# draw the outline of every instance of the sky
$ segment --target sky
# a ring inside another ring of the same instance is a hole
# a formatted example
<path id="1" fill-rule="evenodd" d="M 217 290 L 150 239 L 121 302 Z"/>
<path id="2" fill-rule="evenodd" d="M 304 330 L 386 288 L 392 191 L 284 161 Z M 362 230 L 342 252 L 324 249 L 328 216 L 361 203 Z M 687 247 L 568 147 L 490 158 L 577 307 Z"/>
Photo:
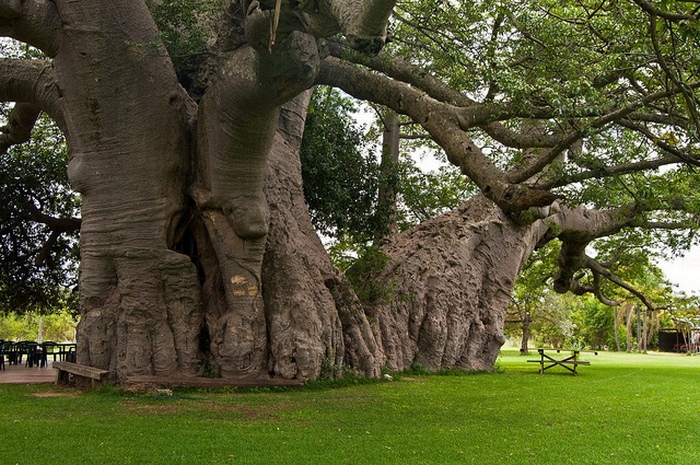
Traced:
<path id="1" fill-rule="evenodd" d="M 683 257 L 670 261 L 664 261 L 657 263 L 663 271 L 667 279 L 678 286 L 678 290 L 685 291 L 687 295 L 693 293 L 700 294 L 700 246 L 695 246 Z"/>

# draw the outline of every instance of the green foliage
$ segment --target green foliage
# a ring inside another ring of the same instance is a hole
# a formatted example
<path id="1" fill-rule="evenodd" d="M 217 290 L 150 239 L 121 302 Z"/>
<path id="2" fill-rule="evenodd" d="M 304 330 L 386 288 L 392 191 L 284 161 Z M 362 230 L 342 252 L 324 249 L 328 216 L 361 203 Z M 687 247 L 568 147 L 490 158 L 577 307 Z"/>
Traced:
<path id="1" fill-rule="evenodd" d="M 301 148 L 302 176 L 304 187 L 304 194 L 315 228 L 323 234 L 340 240 L 349 239 L 354 243 L 361 243 L 372 240 L 383 227 L 382 220 L 376 214 L 379 179 L 379 165 L 375 157 L 366 153 L 368 143 L 361 128 L 352 120 L 355 108 L 350 100 L 331 88 L 318 88 L 314 93 L 310 104 Z"/>
<path id="2" fill-rule="evenodd" d="M 196 0 L 148 0 L 147 4 L 160 32 L 161 38 L 169 54 L 181 83 L 185 88 L 189 89 L 200 64 L 206 57 L 208 46 L 207 42 L 212 35 L 211 23 L 213 18 L 221 9 L 221 0 L 208 1 L 204 2 Z"/>
<path id="3" fill-rule="evenodd" d="M 380 134 L 374 127 L 365 134 L 354 118 L 358 110 L 352 100 L 331 89 L 321 87 L 314 92 L 307 118 L 301 152 L 304 193 L 316 229 L 325 235 L 335 239 L 333 254 L 342 262 L 342 256 L 356 255 L 363 245 L 385 235 L 388 229 L 389 213 L 380 209 L 378 203 L 378 189 L 382 182 L 390 184 L 397 195 L 396 213 L 399 230 L 403 230 L 450 210 L 476 192 L 474 185 L 453 166 L 444 165 L 433 172 L 424 172 L 408 154 L 419 150 L 429 156 L 443 156 L 432 147 L 407 141 L 401 143 L 401 160 L 389 179 L 383 179 L 370 140 Z"/>
<path id="4" fill-rule="evenodd" d="M 581 301 L 582 305 L 575 309 L 572 315 L 572 319 L 576 329 L 575 334 L 573 339 L 580 342 L 583 346 L 593 349 L 602 349 L 605 347 L 615 347 L 614 330 L 614 316 L 613 309 L 593 299 L 588 299 Z"/>
<path id="5" fill-rule="evenodd" d="M 288 464 L 302 461 L 312 463 L 415 464 L 508 463 L 545 465 L 581 462 L 592 464 L 646 464 L 691 463 L 700 453 L 700 433 L 690 426 L 700 422 L 700 393 L 694 388 L 700 381 L 700 370 L 695 358 L 671 356 L 616 354 L 583 355 L 592 365 L 580 368 L 576 377 L 557 367 L 540 376 L 535 365 L 514 354 L 506 353 L 501 357 L 502 373 L 467 376 L 415 376 L 392 382 L 339 382 L 306 388 L 247 392 L 217 392 L 174 389 L 174 396 L 142 395 L 110 388 L 84 393 L 50 385 L 0 385 L 0 404 L 11 407 L 0 410 L 0 434 L 4 438 L 33 438 L 45 431 L 60 432 L 61 439 L 53 441 L 50 447 L 0 447 L 0 463 L 206 464 Z"/>
<path id="6" fill-rule="evenodd" d="M 37 340 L 40 322 L 44 341 L 54 341 L 58 342 L 73 341 L 75 337 L 75 332 L 76 322 L 72 314 L 66 310 L 62 310 L 51 314 L 43 315 L 34 312 L 21 314 L 14 312 L 4 314 L 0 314 L 0 339 L 17 341 L 26 340 Z"/>
<path id="7" fill-rule="evenodd" d="M 522 320 L 527 312 L 532 320 L 530 328 L 531 335 L 537 343 L 544 346 L 569 348 L 578 345 L 590 348 L 616 347 L 614 332 L 614 308 L 600 303 L 592 293 L 582 296 L 556 294 L 550 288 L 559 248 L 557 243 L 550 242 L 532 255 L 517 281 L 507 319 L 513 322 L 506 325 L 505 333 L 515 339 L 522 335 Z M 673 302 L 680 302 L 685 299 L 673 295 L 660 270 L 651 263 L 649 255 L 630 234 L 636 234 L 632 232 L 604 239 L 594 243 L 597 260 L 608 264 L 610 269 L 619 277 L 643 293 L 649 301 L 663 308 Z M 602 280 L 601 293 L 609 299 L 633 303 L 638 306 L 643 306 L 642 302 L 610 281 Z M 582 271 L 577 277 L 582 284 L 594 286 L 593 278 L 590 273 Z M 619 328 L 619 339 L 622 351 L 626 349 L 626 329 L 622 323 Z M 694 300 L 689 300 L 686 307 L 691 306 Z"/>
<path id="8" fill-rule="evenodd" d="M 551 134 L 577 129 L 585 139 L 581 147 L 570 150 L 565 157 L 549 167 L 545 177 L 558 179 L 556 191 L 571 205 L 607 208 L 632 203 L 651 210 L 643 220 L 650 223 L 676 225 L 643 235 L 645 243 L 637 242 L 640 246 L 664 241 L 670 251 L 686 248 L 697 241 L 695 234 L 700 197 L 696 188 L 700 175 L 687 167 L 671 170 L 621 170 L 613 176 L 610 169 L 648 161 L 667 153 L 667 148 L 682 148 L 695 157 L 699 155 L 697 92 L 687 89 L 640 111 L 626 126 L 612 125 L 594 126 L 595 121 L 615 108 L 623 108 L 644 95 L 659 93 L 697 81 L 700 62 L 700 22 L 696 20 L 676 20 L 651 17 L 634 2 L 574 0 L 445 2 L 431 0 L 418 2 L 399 2 L 393 31 L 392 54 L 406 57 L 475 101 L 502 104 L 512 111 L 520 109 L 552 110 L 552 116 L 540 120 L 541 129 Z M 515 167 L 524 160 L 522 151 L 503 146 L 478 129 L 469 133 L 497 165 L 504 168 Z M 653 2 L 654 6 L 676 14 L 698 14 L 692 2 Z M 502 122 L 511 130 L 522 130 L 532 121 L 512 118 Z M 661 113 L 669 117 L 647 119 L 646 114 Z"/>
<path id="9" fill-rule="evenodd" d="M 67 163 L 67 153 L 63 137 L 57 127 L 43 116 L 35 127 L 31 141 L 11 148 L 9 153 L 1 155 L 0 172 L 0 195 L 4 199 L 0 206 L 1 221 L 0 234 L 0 311 L 50 311 L 75 306 L 76 299 L 71 290 L 76 286 L 78 255 L 77 232 L 52 235 L 53 230 L 44 224 L 36 221 L 35 212 L 55 218 L 69 218 L 77 216 L 81 200 L 68 186 L 66 169 Z M 0 118 L 6 119 L 8 108 L 3 107 Z"/>
<path id="10" fill-rule="evenodd" d="M 380 272 L 389 264 L 390 257 L 383 252 L 380 248 L 373 246 L 363 247 L 359 256 L 346 271 L 346 275 L 356 292 L 360 300 L 364 302 L 381 302 L 390 300 L 393 296 L 393 283 L 388 285 L 377 280 L 376 276 Z"/>
<path id="11" fill-rule="evenodd" d="M 410 227 L 451 210 L 476 193 L 475 186 L 452 165 L 444 165 L 432 172 L 425 172 L 419 168 L 414 160 L 406 159 L 399 165 L 399 172 L 397 190 L 399 194 L 399 203 L 398 208 L 400 229 L 404 230 Z"/>

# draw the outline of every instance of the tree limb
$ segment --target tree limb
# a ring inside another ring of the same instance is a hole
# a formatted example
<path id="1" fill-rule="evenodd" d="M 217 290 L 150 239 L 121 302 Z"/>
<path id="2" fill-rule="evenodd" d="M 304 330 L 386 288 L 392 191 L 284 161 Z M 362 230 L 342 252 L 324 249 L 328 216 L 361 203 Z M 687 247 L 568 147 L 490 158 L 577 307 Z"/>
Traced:
<path id="1" fill-rule="evenodd" d="M 610 123 L 614 123 L 624 119 L 646 105 L 658 100 L 670 97 L 682 93 L 685 89 L 675 88 L 673 89 L 661 91 L 646 95 L 624 107 L 612 109 L 605 114 L 597 118 L 585 126 L 570 132 L 554 147 L 544 153 L 540 157 L 534 158 L 528 165 L 518 166 L 507 175 L 510 182 L 522 182 L 534 176 L 539 173 L 574 143 L 590 133 L 592 131 L 601 130 Z M 700 88 L 700 81 L 685 85 L 688 89 L 695 89 Z"/>
<path id="2" fill-rule="evenodd" d="M 0 101 L 25 103 L 46 112 L 57 123 L 60 128 L 64 128 L 64 118 L 58 89 L 54 81 L 51 64 L 46 61 L 38 60 L 0 59 Z"/>
<path id="3" fill-rule="evenodd" d="M 572 174 L 567 174 L 563 176 L 544 183 L 538 183 L 538 186 L 544 189 L 549 189 L 557 187 L 561 187 L 591 179 L 609 177 L 656 169 L 661 167 L 679 163 L 679 159 L 675 156 L 668 155 L 656 159 L 608 167 L 604 166 Z"/>
<path id="4" fill-rule="evenodd" d="M 51 264 L 51 250 L 54 245 L 62 234 L 75 232 L 80 230 L 81 218 L 56 218 L 45 214 L 40 211 L 33 202 L 27 201 L 25 205 L 28 211 L 27 218 L 28 220 L 46 225 L 51 230 L 51 234 L 43 245 L 35 259 L 35 265 L 38 266 L 45 263 Z"/>
<path id="5" fill-rule="evenodd" d="M 56 218 L 45 214 L 40 211 L 33 202 L 29 201 L 25 204 L 28 211 L 27 219 L 45 225 L 58 234 L 70 232 L 74 232 L 80 230 L 81 222 L 81 218 Z"/>
<path id="6" fill-rule="evenodd" d="M 650 24 L 649 29 L 653 48 L 659 64 L 669 80 L 678 88 L 686 101 L 687 106 L 691 119 L 696 126 L 696 130 L 700 128 L 700 117 L 697 111 L 697 99 L 689 86 L 684 82 L 679 79 L 670 67 L 661 50 L 659 39 L 657 32 L 657 13 L 649 13 Z M 648 3 L 643 0 L 635 0 L 638 4 L 643 3 Z"/>
<path id="7" fill-rule="evenodd" d="M 676 159 L 694 166 L 700 166 L 700 159 L 696 156 L 694 157 L 690 154 L 678 149 L 674 146 L 666 142 L 661 138 L 656 136 L 649 130 L 628 120 L 623 119 L 617 123 L 621 125 L 637 132 L 643 135 L 657 147 L 663 151 L 673 155 Z"/>
<path id="8" fill-rule="evenodd" d="M 461 118 L 460 123 L 463 131 L 477 126 L 484 131 L 494 139 L 506 146 L 515 148 L 538 147 L 554 147 L 559 141 L 561 136 L 541 135 L 534 136 L 525 132 L 517 132 L 496 121 L 504 117 L 506 107 L 482 104 L 471 99 L 466 95 L 451 88 L 441 81 L 425 71 L 411 64 L 408 60 L 396 57 L 383 53 L 376 57 L 369 58 L 343 47 L 336 43 L 330 43 L 328 49 L 332 56 L 350 61 L 380 72 L 392 78 L 410 85 L 421 90 L 431 97 L 440 102 L 457 107 L 456 112 Z M 527 110 L 527 115 L 533 115 L 537 113 L 534 108 Z M 551 116 L 551 112 L 547 112 L 546 116 Z"/>
<path id="9" fill-rule="evenodd" d="M 588 210 L 580 206 L 573 210 L 555 204 L 550 209 L 554 213 L 543 221 L 549 225 L 551 233 L 550 238 L 557 237 L 561 240 L 562 244 L 557 261 L 559 269 L 554 281 L 554 291 L 561 293 L 572 292 L 579 295 L 585 293 L 594 293 L 600 301 L 608 305 L 618 304 L 604 296 L 600 286 L 599 275 L 630 292 L 638 298 L 651 310 L 656 309 L 643 293 L 617 276 L 607 267 L 587 255 L 584 251 L 590 242 L 596 238 L 615 234 L 623 228 L 642 225 L 637 218 L 637 213 L 645 210 L 641 206 L 628 206 L 606 211 Z M 594 273 L 594 286 L 586 286 L 575 277 L 576 273 L 583 268 L 589 268 Z M 665 223 L 644 223 L 644 226 L 662 228 L 683 227 L 685 225 Z"/>
<path id="10" fill-rule="evenodd" d="M 660 17 L 669 20 L 673 21 L 690 20 L 692 21 L 700 19 L 699 15 L 687 14 L 671 13 L 660 9 L 654 6 L 653 3 L 647 0 L 633 0 L 640 8 L 648 14 Z"/>
<path id="11" fill-rule="evenodd" d="M 24 1 L 20 0 L 0 0 L 0 35 L 10 37 L 33 46 L 41 50 L 50 57 L 55 56 L 58 51 L 58 34 L 60 27 L 60 18 L 54 2 L 47 0 Z"/>
<path id="12" fill-rule="evenodd" d="M 0 128 L 0 153 L 5 153 L 10 146 L 25 142 L 30 139 L 31 132 L 41 111 L 32 104 L 24 103 L 17 103 L 12 110 L 8 118 L 8 124 Z"/>
<path id="13" fill-rule="evenodd" d="M 557 262 L 559 269 L 554 281 L 554 290 L 561 293 L 570 291 L 575 280 L 574 276 L 576 272 L 585 266 L 586 260 L 585 249 L 594 239 L 615 234 L 634 220 L 637 210 L 637 206 L 625 206 L 618 208 L 604 211 L 587 209 L 581 205 L 573 210 L 555 203 L 551 208 L 552 214 L 543 221 L 549 228 L 552 237 L 558 237 L 562 243 Z"/>
<path id="14" fill-rule="evenodd" d="M 439 102 L 414 87 L 389 79 L 333 57 L 327 57 L 322 61 L 317 83 L 329 85 L 340 88 L 359 99 L 368 100 L 383 104 L 398 113 L 408 115 L 412 120 L 421 125 L 444 150 L 450 162 L 459 167 L 463 173 L 476 183 L 485 195 L 497 204 L 506 212 L 519 212 L 534 206 L 546 206 L 558 198 L 549 192 L 523 185 L 507 183 L 503 172 L 491 162 L 462 128 L 454 106 Z"/>
<path id="15" fill-rule="evenodd" d="M 593 286 L 581 283 L 577 278 L 572 283 L 572 287 L 571 292 L 577 295 L 583 295 L 589 293 L 594 294 L 599 301 L 604 304 L 610 306 L 615 306 L 620 305 L 623 301 L 609 299 L 608 297 L 603 294 L 602 290 L 600 273 L 593 271 Z"/>
<path id="16" fill-rule="evenodd" d="M 648 309 L 653 311 L 658 309 L 643 293 L 628 283 L 619 278 L 619 277 L 590 257 L 586 256 L 585 259 L 585 266 L 590 269 L 595 273 L 600 275 L 622 288 L 628 291 L 637 297 Z M 620 304 L 618 303 L 613 305 Z"/>

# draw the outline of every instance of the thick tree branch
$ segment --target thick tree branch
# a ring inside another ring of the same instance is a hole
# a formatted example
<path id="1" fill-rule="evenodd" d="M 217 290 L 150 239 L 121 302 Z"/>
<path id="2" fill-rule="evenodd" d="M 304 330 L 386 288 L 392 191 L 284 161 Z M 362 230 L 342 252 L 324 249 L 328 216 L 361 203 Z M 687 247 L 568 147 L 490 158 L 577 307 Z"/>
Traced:
<path id="1" fill-rule="evenodd" d="M 8 118 L 8 124 L 0 128 L 0 153 L 5 153 L 10 146 L 22 143 L 28 141 L 35 123 L 41 111 L 32 104 L 24 103 L 17 103 L 12 110 Z"/>
<path id="2" fill-rule="evenodd" d="M 319 37 L 327 37 L 342 32 L 348 41 L 351 47 L 364 53 L 377 54 L 386 43 L 387 23 L 397 0 L 321 0 L 312 2 L 281 0 L 264 0 L 256 1 L 244 0 L 244 5 L 246 9 L 245 34 L 249 44 L 259 50 L 266 48 L 271 51 L 274 45 L 293 31 L 300 31 Z"/>
<path id="3" fill-rule="evenodd" d="M 51 65 L 48 61 L 37 60 L 0 59 L 0 101 L 9 102 L 20 102 L 45 111 L 48 115 L 56 121 L 60 128 L 64 128 L 62 109 L 58 89 L 54 81 Z"/>
<path id="4" fill-rule="evenodd" d="M 60 26 L 60 19 L 54 2 L 47 0 L 0 0 L 0 35 L 10 37 L 33 46 L 43 51 L 47 56 L 54 57 L 58 50 L 58 33 Z"/>
<path id="5" fill-rule="evenodd" d="M 542 206 L 550 204 L 557 197 L 547 192 L 521 185 L 515 185 L 505 182 L 503 174 L 467 135 L 460 124 L 460 120 L 455 111 L 455 107 L 437 101 L 417 89 L 403 83 L 394 81 L 333 57 L 328 57 L 322 61 L 317 83 L 337 87 L 358 98 L 383 104 L 398 113 L 407 115 L 414 121 L 422 126 L 443 149 L 447 155 L 449 161 L 460 168 L 464 174 L 477 184 L 485 195 L 496 203 L 506 212 L 518 212 L 534 206 Z"/>
<path id="6" fill-rule="evenodd" d="M 591 257 L 585 256 L 585 267 L 589 268 L 596 274 L 598 274 L 604 277 L 618 286 L 626 290 L 638 298 L 648 309 L 653 311 L 658 309 L 642 292 L 620 278 L 607 268 L 603 266 Z M 602 296 L 599 290 L 598 292 Z M 607 305 L 612 305 L 608 303 Z"/>
<path id="7" fill-rule="evenodd" d="M 646 95 L 639 99 L 623 107 L 612 109 L 602 116 L 595 119 L 588 124 L 568 133 L 557 145 L 525 165 L 518 165 L 508 175 L 507 179 L 512 183 L 522 182 L 535 176 L 548 166 L 559 156 L 573 144 L 594 131 L 602 130 L 607 125 L 627 118 L 641 108 L 654 102 L 663 99 L 682 93 L 684 89 L 674 88 L 669 90 L 661 91 Z M 689 89 L 695 89 L 700 88 L 700 81 L 685 85 Z"/>
<path id="8" fill-rule="evenodd" d="M 387 23 L 397 0 L 330 0 L 331 7 L 339 21 L 344 34 L 353 48 L 371 53 L 378 53 L 386 42 Z"/>
<path id="9" fill-rule="evenodd" d="M 603 293 L 602 284 L 602 275 L 597 272 L 592 270 L 593 274 L 593 280 L 594 294 L 600 302 L 606 305 L 611 306 L 617 306 L 623 303 L 623 300 L 613 300 L 609 298 Z"/>
<path id="10" fill-rule="evenodd" d="M 446 152 L 449 160 L 454 164 L 461 167 L 463 172 L 472 179 L 484 190 L 490 185 L 499 184 L 499 190 L 503 191 L 506 186 L 501 182 L 502 174 L 483 154 L 461 129 L 451 106 L 438 102 L 416 89 L 397 81 L 393 81 L 377 74 L 371 73 L 359 67 L 347 63 L 333 57 L 323 59 L 317 83 L 329 85 L 340 88 L 357 98 L 376 102 L 386 106 L 398 113 L 406 115 L 426 129 L 436 141 Z"/>
<path id="11" fill-rule="evenodd" d="M 557 260 L 559 269 L 554 281 L 554 288 L 557 292 L 564 293 L 572 289 L 575 273 L 585 266 L 586 258 L 585 249 L 594 239 L 614 234 L 618 232 L 633 221 L 637 210 L 636 206 L 626 206 L 606 211 L 590 210 L 580 206 L 573 210 L 555 203 L 550 209 L 551 213 L 543 222 L 549 227 L 550 237 L 558 237 L 562 243 L 561 249 Z"/>
<path id="12" fill-rule="evenodd" d="M 696 21 L 700 19 L 698 15 L 689 14 L 673 13 L 665 11 L 655 7 L 653 3 L 647 0 L 633 0 L 640 8 L 650 15 L 657 16 L 668 20 L 675 21 L 688 20 L 692 21 Z"/>
<path id="13" fill-rule="evenodd" d="M 28 211 L 27 219 L 39 223 L 44 224 L 52 230 L 59 234 L 70 232 L 74 232 L 80 230 L 81 220 L 80 218 L 56 218 L 45 214 L 40 211 L 33 202 L 29 201 L 25 204 Z"/>
<path id="14" fill-rule="evenodd" d="M 363 65 L 397 80 L 408 84 L 423 91 L 429 96 L 440 102 L 456 107 L 455 110 L 460 119 L 461 128 L 465 130 L 475 127 L 479 127 L 495 140 L 506 146 L 516 148 L 541 147 L 554 147 L 562 137 L 540 134 L 535 135 L 525 132 L 517 132 L 499 123 L 506 113 L 506 107 L 479 103 L 471 99 L 466 95 L 451 88 L 441 81 L 425 71 L 413 65 L 407 60 L 384 54 L 371 58 L 354 52 L 335 43 L 331 43 L 328 48 L 331 54 L 337 58 L 346 59 L 354 63 Z M 530 116 L 536 115 L 550 117 L 551 111 L 544 112 L 533 107 L 523 112 Z"/>
<path id="15" fill-rule="evenodd" d="M 585 251 L 586 247 L 596 238 L 615 234 L 625 227 L 643 226 L 647 228 L 687 228 L 689 224 L 671 223 L 650 223 L 640 221 L 637 214 L 645 210 L 643 206 L 627 206 L 608 211 L 590 210 L 580 207 L 573 210 L 555 204 L 550 209 L 551 215 L 544 220 L 550 231 L 548 238 L 558 237 L 562 243 L 557 262 L 559 268 L 554 281 L 554 290 L 560 293 L 573 292 L 577 294 L 594 293 L 602 302 L 612 305 L 602 293 L 596 274 L 602 276 L 638 297 L 648 308 L 654 309 L 652 305 L 641 292 L 622 280 L 605 266 L 588 256 Z M 591 269 L 594 274 L 594 283 L 592 287 L 580 283 L 575 274 L 583 268 Z"/>
<path id="16" fill-rule="evenodd" d="M 51 266 L 51 250 L 58 240 L 61 235 L 65 233 L 72 233 L 80 230 L 81 218 L 56 218 L 45 214 L 40 211 L 33 202 L 28 201 L 24 204 L 28 212 L 26 218 L 28 220 L 46 225 L 51 231 L 51 233 L 43 245 L 35 259 L 35 265 L 38 266 L 47 263 Z"/>
<path id="17" fill-rule="evenodd" d="M 609 306 L 615 306 L 620 305 L 622 301 L 613 300 L 604 295 L 601 284 L 601 274 L 593 271 L 593 285 L 582 283 L 579 278 L 572 281 L 570 290 L 573 294 L 581 296 L 589 293 L 595 295 L 598 300 L 602 303 Z"/>

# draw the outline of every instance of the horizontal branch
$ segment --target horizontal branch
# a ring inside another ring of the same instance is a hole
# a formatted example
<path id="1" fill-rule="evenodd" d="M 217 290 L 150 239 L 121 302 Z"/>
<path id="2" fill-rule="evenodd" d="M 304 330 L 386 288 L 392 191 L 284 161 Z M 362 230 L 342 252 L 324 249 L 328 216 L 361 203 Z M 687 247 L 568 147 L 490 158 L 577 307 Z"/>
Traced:
<path id="1" fill-rule="evenodd" d="M 47 0 L 22 1 L 18 0 L 0 0 L 0 36 L 10 37 L 28 44 L 41 50 L 50 57 L 55 56 L 58 51 L 60 22 L 60 18 L 56 8 L 55 2 Z"/>
<path id="2" fill-rule="evenodd" d="M 24 103 L 17 103 L 13 108 L 8 117 L 8 124 L 0 128 L 0 153 L 6 152 L 10 146 L 20 144 L 29 140 L 31 135 L 32 130 L 41 111 L 32 104 Z"/>
<path id="3" fill-rule="evenodd" d="M 0 59 L 0 101 L 25 103 L 46 112 L 60 127 L 64 128 L 62 108 L 57 87 L 54 81 L 51 63 L 43 60 Z"/>
<path id="4" fill-rule="evenodd" d="M 590 269 L 595 273 L 599 274 L 618 286 L 626 290 L 638 298 L 648 309 L 653 311 L 657 309 L 649 299 L 640 291 L 630 284 L 620 278 L 607 268 L 600 265 L 597 261 L 587 255 L 585 261 L 585 266 Z"/>
<path id="5" fill-rule="evenodd" d="M 58 218 L 42 213 L 33 202 L 27 202 L 26 205 L 28 212 L 27 218 L 28 220 L 43 224 L 52 230 L 59 234 L 73 232 L 80 230 L 81 222 L 81 218 Z"/>

